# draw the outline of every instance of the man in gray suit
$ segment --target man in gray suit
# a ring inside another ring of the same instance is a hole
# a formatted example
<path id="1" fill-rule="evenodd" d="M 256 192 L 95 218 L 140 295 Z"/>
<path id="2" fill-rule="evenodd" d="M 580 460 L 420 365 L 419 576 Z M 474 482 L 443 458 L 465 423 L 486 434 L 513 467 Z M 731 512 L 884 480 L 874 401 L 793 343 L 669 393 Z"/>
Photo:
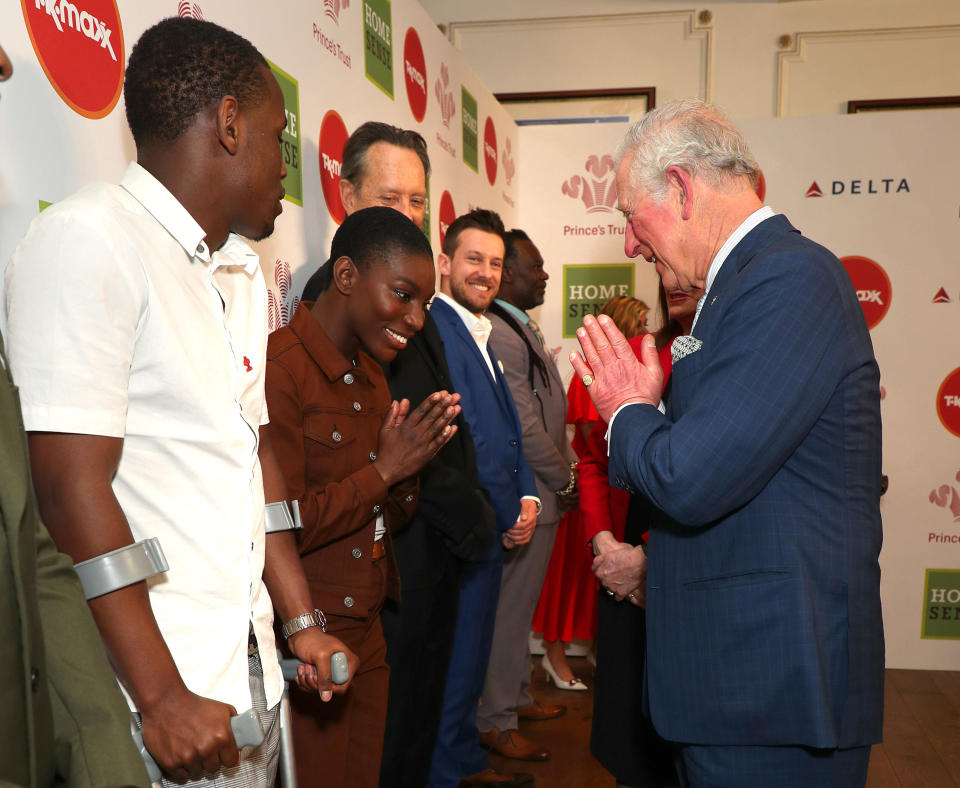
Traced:
<path id="1" fill-rule="evenodd" d="M 547 278 L 541 254 L 523 230 L 513 230 L 505 234 L 506 247 L 499 295 L 486 313 L 493 326 L 490 340 L 514 399 L 522 429 L 523 455 L 534 472 L 542 508 L 532 540 L 526 545 L 505 553 L 493 644 L 477 722 L 483 744 L 505 757 L 523 760 L 548 760 L 550 753 L 518 733 L 518 719 L 543 720 L 563 715 L 565 706 L 540 704 L 528 694 L 530 680 L 529 630 L 552 551 L 560 516 L 575 501 L 575 481 L 571 468 L 572 455 L 566 437 L 566 398 L 559 372 L 540 331 L 526 311 L 543 303 Z"/>

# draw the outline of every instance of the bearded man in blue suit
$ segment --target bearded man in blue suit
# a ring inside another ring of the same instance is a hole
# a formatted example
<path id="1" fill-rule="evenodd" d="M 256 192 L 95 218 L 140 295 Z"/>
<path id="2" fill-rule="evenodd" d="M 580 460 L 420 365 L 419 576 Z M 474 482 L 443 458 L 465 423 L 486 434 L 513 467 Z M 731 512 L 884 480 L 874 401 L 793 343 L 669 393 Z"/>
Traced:
<path id="1" fill-rule="evenodd" d="M 484 558 L 466 563 L 461 571 L 456 628 L 444 694 L 443 708 L 427 785 L 431 788 L 454 788 L 459 785 L 523 786 L 533 782 L 529 774 L 506 775 L 491 769 L 476 727 L 476 713 L 489 660 L 501 580 L 503 551 L 530 542 L 540 506 L 534 474 L 525 460 L 521 443 L 522 430 L 514 403 L 499 363 L 487 342 L 492 326 L 484 313 L 498 292 L 504 256 L 504 228 L 500 217 L 492 211 L 477 209 L 454 220 L 448 228 L 438 260 L 442 286 L 430 309 L 440 335 L 454 390 L 461 395 L 462 413 L 475 444 L 478 481 L 486 489 L 496 516 L 497 536 Z"/>
<path id="2" fill-rule="evenodd" d="M 647 580 L 647 694 L 651 719 L 660 734 L 678 744 L 681 785 L 726 788 L 759 786 L 845 788 L 865 784 L 871 744 L 881 739 L 884 651 L 879 586 L 881 447 L 878 366 L 853 286 L 834 254 L 800 235 L 787 220 L 764 207 L 754 191 L 760 172 L 741 135 L 717 108 L 689 99 L 653 110 L 631 129 L 621 146 L 617 176 L 619 208 L 626 216 L 626 253 L 654 262 L 666 288 L 705 289 L 691 335 L 675 340 L 667 412 L 658 410 L 663 377 L 651 337 L 644 344 L 640 363 L 609 320 L 587 319 L 578 334 L 585 355 L 572 358 L 609 430 L 611 483 L 648 497 L 660 511 L 651 528 Z M 638 598 L 632 582 L 613 566 L 597 571 L 614 594 Z"/>

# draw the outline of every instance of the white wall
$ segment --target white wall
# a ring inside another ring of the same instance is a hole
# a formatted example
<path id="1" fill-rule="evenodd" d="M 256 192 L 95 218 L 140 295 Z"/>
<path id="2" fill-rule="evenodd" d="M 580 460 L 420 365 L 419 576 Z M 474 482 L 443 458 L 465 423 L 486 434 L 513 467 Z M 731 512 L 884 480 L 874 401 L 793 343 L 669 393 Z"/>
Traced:
<path id="1" fill-rule="evenodd" d="M 486 0 L 423 0 L 422 5 L 437 23 L 447 25 L 451 39 L 486 85 L 495 92 L 655 86 L 659 103 L 692 94 L 721 104 L 734 117 L 806 116 L 845 112 L 847 100 L 960 94 L 960 4 L 953 0 L 817 0 L 690 3 L 635 0 Z"/>

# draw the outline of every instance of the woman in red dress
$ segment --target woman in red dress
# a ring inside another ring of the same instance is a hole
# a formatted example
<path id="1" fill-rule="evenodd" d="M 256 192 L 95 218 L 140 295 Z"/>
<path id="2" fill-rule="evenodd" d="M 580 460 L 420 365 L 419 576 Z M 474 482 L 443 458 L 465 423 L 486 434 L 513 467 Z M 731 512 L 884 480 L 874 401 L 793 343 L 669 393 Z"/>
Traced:
<path id="1" fill-rule="evenodd" d="M 552 555 L 533 622 L 533 630 L 542 634 L 546 653 L 541 664 L 557 688 L 584 691 L 587 685 L 571 671 L 564 649 L 573 639 L 592 641 L 597 632 L 596 582 L 592 572 L 592 554 L 583 539 L 580 509 L 573 509 L 561 519 Z M 574 375 L 568 390 L 567 424 L 574 426 L 572 446 L 581 462 L 586 456 L 588 438 L 599 417 L 581 380 Z M 641 300 L 631 296 L 615 296 L 604 303 L 600 312 L 611 317 L 625 336 L 631 337 L 645 333 L 649 307 Z M 621 535 L 626 508 L 625 504 L 620 515 L 619 528 Z"/>
<path id="2" fill-rule="evenodd" d="M 617 585 L 617 594 L 602 588 L 598 596 L 597 672 L 595 677 L 594 712 L 591 733 L 591 752 L 603 766 L 617 778 L 617 786 L 660 786 L 677 785 L 671 745 L 660 738 L 642 712 L 642 690 L 646 647 L 644 599 L 645 544 L 651 505 L 646 499 L 609 486 L 606 423 L 599 421 L 588 438 L 587 456 L 581 463 L 580 496 L 583 530 L 581 539 L 593 548 L 598 577 L 605 579 L 611 570 L 604 557 L 618 551 L 615 573 L 626 585 Z M 665 290 L 660 286 L 660 311 L 669 317 L 655 336 L 666 389 L 672 366 L 671 345 L 676 336 L 690 333 L 701 291 Z M 641 337 L 629 340 L 635 354 L 640 357 Z"/>

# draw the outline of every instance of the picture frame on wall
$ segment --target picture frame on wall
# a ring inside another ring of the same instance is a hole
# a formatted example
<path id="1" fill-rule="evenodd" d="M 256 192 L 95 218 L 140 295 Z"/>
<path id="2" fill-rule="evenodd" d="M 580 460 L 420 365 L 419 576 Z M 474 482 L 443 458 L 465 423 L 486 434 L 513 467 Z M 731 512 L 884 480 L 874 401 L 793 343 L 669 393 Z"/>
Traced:
<path id="1" fill-rule="evenodd" d="M 937 97 L 925 97 L 865 100 L 848 100 L 847 105 L 847 114 L 855 114 L 869 112 L 928 109 L 955 108 L 960 107 L 960 96 L 941 96 Z"/>
<path id="2" fill-rule="evenodd" d="M 632 87 L 603 89 L 496 93 L 495 97 L 511 115 L 518 125 L 550 125 L 574 123 L 621 122 L 637 120 L 655 107 L 656 87 Z"/>

